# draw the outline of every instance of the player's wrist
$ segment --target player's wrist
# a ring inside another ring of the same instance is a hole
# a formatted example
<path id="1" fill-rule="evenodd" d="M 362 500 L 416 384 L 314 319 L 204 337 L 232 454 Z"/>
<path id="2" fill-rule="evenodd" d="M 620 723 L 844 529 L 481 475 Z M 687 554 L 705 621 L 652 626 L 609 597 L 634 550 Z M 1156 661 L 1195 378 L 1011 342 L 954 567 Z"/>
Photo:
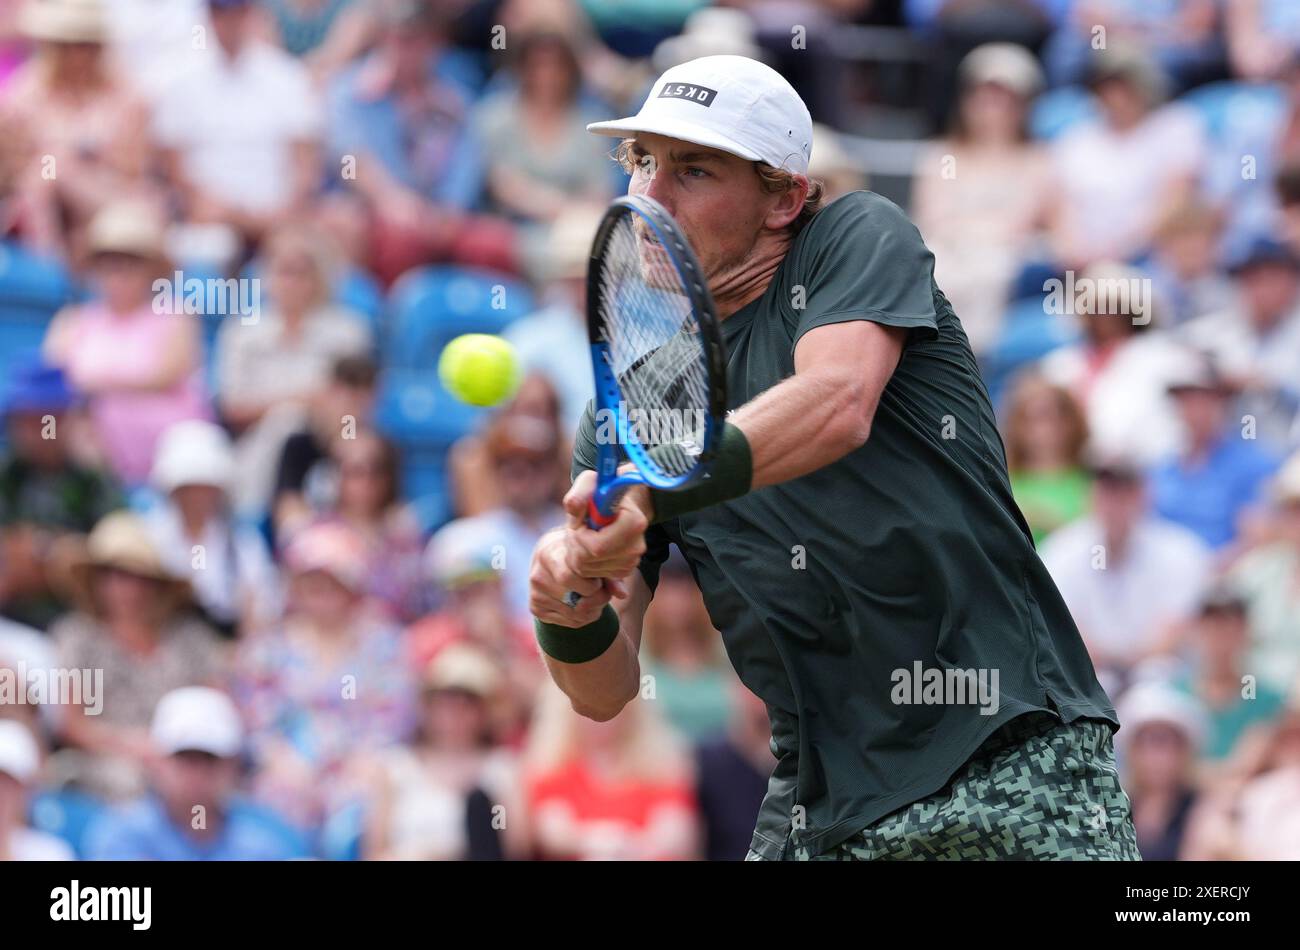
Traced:
<path id="1" fill-rule="evenodd" d="M 748 439 L 740 428 L 730 423 L 723 422 L 711 467 L 699 483 L 683 490 L 676 491 L 653 489 L 647 491 L 651 511 L 646 515 L 652 524 L 672 519 L 682 514 L 704 508 L 744 495 L 751 490 L 753 479 L 753 459 Z"/>
<path id="2" fill-rule="evenodd" d="M 620 627 L 618 616 L 614 609 L 607 603 L 597 619 L 589 624 L 574 628 L 546 622 L 535 618 L 535 631 L 539 646 L 546 655 L 561 662 L 572 664 L 586 663 L 604 654 L 618 636 Z"/>

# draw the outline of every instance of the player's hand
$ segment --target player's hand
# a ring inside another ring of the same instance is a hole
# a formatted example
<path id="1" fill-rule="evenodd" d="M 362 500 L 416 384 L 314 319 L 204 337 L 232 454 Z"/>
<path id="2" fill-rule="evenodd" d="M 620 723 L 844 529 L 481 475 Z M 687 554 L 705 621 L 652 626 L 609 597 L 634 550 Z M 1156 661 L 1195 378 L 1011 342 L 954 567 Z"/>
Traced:
<path id="1" fill-rule="evenodd" d="M 593 579 L 606 578 L 621 580 L 635 570 L 646 549 L 644 534 L 649 524 L 646 508 L 648 504 L 648 491 L 640 486 L 628 490 L 620 499 L 613 522 L 597 531 L 589 527 L 586 518 L 596 485 L 595 472 L 585 471 L 576 479 L 563 501 L 567 516 L 566 535 L 569 541 L 567 565 L 579 577 Z"/>
<path id="2" fill-rule="evenodd" d="M 594 622 L 613 596 L 627 596 L 622 582 L 587 578 L 576 573 L 568 565 L 571 530 L 564 528 L 549 532 L 542 537 L 534 550 L 530 567 L 530 586 L 529 609 L 533 616 L 547 623 L 576 628 Z M 582 596 L 575 606 L 570 606 L 566 599 L 571 590 Z"/>

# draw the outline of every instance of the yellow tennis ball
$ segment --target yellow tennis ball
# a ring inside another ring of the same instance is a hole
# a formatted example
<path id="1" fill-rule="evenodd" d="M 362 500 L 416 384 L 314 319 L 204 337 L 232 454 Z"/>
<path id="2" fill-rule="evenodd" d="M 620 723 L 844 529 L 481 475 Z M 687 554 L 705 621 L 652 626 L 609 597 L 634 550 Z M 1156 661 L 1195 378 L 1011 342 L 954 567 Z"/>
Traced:
<path id="1" fill-rule="evenodd" d="M 445 388 L 463 402 L 478 406 L 492 406 L 508 399 L 515 393 L 520 382 L 520 367 L 513 346 L 500 336 L 473 333 L 456 337 L 443 348 L 438 365 L 439 376 Z"/>

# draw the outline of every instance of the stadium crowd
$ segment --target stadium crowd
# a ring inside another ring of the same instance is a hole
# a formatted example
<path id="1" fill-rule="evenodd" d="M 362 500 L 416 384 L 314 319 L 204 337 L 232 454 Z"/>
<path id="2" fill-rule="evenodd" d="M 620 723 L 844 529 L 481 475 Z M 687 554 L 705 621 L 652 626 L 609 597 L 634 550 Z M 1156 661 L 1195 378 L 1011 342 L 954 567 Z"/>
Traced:
<path id="1" fill-rule="evenodd" d="M 681 555 L 666 564 L 647 623 L 642 699 L 605 724 L 579 718 L 544 673 L 527 610 L 527 570 L 534 541 L 561 521 L 571 434 L 591 391 L 583 309 L 587 251 L 600 212 L 628 178 L 586 123 L 634 109 L 663 68 L 702 55 L 739 52 L 777 64 L 805 97 L 818 124 L 812 170 L 835 196 L 873 182 L 862 116 L 908 105 L 924 128 L 897 194 L 935 254 L 937 278 L 962 320 L 998 408 L 1016 498 L 1124 722 L 1116 743 L 1145 858 L 1300 859 L 1300 5 L 1290 0 L 741 0 L 713 7 L 699 0 L 0 0 L 0 859 L 741 859 L 772 764 L 765 707 L 736 681 Z M 490 413 L 457 404 L 434 378 L 440 346 L 464 331 L 503 333 L 527 371 L 515 397 Z M 908 103 L 836 34 L 848 23 L 913 43 L 925 79 Z"/>

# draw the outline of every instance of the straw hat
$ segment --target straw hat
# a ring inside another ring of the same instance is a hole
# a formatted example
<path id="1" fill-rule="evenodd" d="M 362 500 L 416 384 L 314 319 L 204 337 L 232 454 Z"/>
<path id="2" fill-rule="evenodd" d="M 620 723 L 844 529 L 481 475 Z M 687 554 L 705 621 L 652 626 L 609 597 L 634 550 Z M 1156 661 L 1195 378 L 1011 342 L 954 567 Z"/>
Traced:
<path id="1" fill-rule="evenodd" d="M 489 656 L 478 648 L 465 644 L 453 643 L 440 650 L 427 667 L 425 685 L 428 691 L 456 690 L 466 692 L 485 700 L 490 700 L 498 694 L 504 678 L 497 666 Z"/>
<path id="2" fill-rule="evenodd" d="M 19 30 L 25 35 L 36 40 L 60 43 L 103 43 L 106 38 L 106 27 L 102 0 L 27 0 L 19 15 L 17 23 Z"/>
<path id="3" fill-rule="evenodd" d="M 85 552 L 71 567 L 70 583 L 74 597 L 88 607 L 94 607 L 93 584 L 96 571 L 105 568 L 110 568 L 159 582 L 179 601 L 189 597 L 190 589 L 188 581 L 173 574 L 164 564 L 143 520 L 133 512 L 122 510 L 105 515 L 86 538 Z"/>
<path id="4" fill-rule="evenodd" d="M 165 248 L 165 223 L 151 205 L 130 201 L 119 201 L 105 205 L 92 219 L 87 230 L 87 248 L 90 254 L 118 253 L 163 262 L 167 259 Z"/>
<path id="5" fill-rule="evenodd" d="M 989 83 L 1001 86 L 1025 98 L 1031 98 L 1039 93 L 1044 85 L 1044 76 L 1036 58 L 1022 46 L 1010 43 L 989 43 L 977 47 L 962 60 L 958 71 L 963 84 L 972 85 Z"/>

